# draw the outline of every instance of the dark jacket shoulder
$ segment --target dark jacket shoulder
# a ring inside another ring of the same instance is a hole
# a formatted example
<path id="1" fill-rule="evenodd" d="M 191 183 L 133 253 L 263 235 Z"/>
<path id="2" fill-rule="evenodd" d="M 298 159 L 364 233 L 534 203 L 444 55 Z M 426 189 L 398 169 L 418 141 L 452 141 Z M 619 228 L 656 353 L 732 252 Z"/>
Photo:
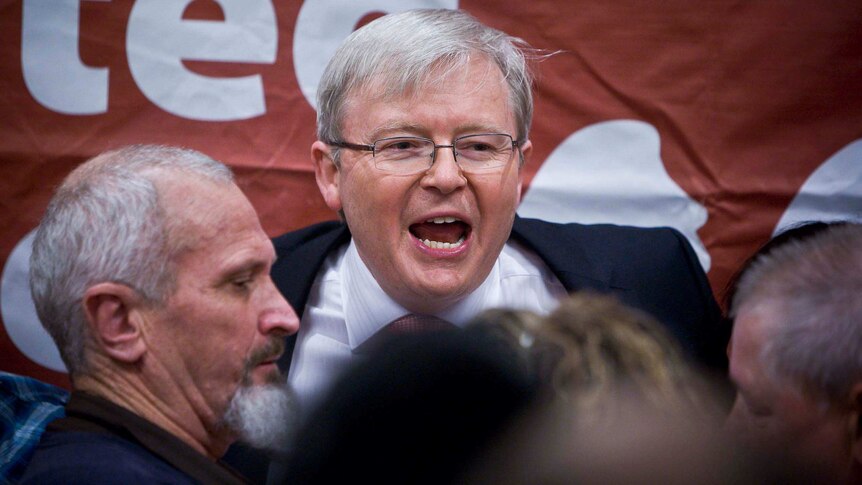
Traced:
<path id="1" fill-rule="evenodd" d="M 187 475 L 155 456 L 148 450 L 130 441 L 108 434 L 77 431 L 54 431 L 50 430 L 45 432 L 21 483 L 56 484 L 92 484 L 162 483 L 183 484 L 193 484 L 197 482 Z"/>
<path id="2" fill-rule="evenodd" d="M 273 240 L 277 259 L 271 270 L 271 275 L 277 287 L 299 315 L 302 315 L 312 283 L 327 256 L 340 245 L 347 243 L 351 238 L 346 224 L 338 221 L 327 221 L 281 235 Z"/>
<path id="3" fill-rule="evenodd" d="M 318 244 L 322 242 L 326 242 L 332 239 L 338 239 L 339 234 L 347 229 L 347 225 L 339 221 L 325 221 L 293 231 L 284 234 L 273 239 L 273 243 L 278 253 L 295 251 L 305 245 L 311 243 Z"/>
<path id="4" fill-rule="evenodd" d="M 727 364 L 725 350 L 730 327 L 723 318 L 705 273 L 687 239 L 677 230 L 669 227 L 647 228 L 606 224 L 553 223 L 534 219 L 516 218 L 511 237 L 526 245 L 539 255 L 569 291 L 589 290 L 613 294 L 625 303 L 653 315 L 678 339 L 688 353 L 701 363 L 715 369 L 724 370 Z"/>

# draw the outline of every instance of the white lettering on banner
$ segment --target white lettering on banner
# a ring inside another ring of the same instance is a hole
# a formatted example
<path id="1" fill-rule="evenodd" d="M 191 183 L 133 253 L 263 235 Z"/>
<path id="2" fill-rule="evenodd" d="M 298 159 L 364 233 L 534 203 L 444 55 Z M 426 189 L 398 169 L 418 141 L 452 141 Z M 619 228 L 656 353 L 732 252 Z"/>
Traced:
<path id="1" fill-rule="evenodd" d="M 211 121 L 222 121 L 246 119 L 261 115 L 266 111 L 263 86 L 260 75 L 231 78 L 214 78 L 194 73 L 183 67 L 182 60 L 273 64 L 276 58 L 278 39 L 278 28 L 272 3 L 268 0 L 217 0 L 224 13 L 225 21 L 182 20 L 182 12 L 192 0 L 138 0 L 131 11 L 127 32 L 127 53 L 132 76 L 146 97 L 159 107 L 175 115 L 192 119 Z"/>
<path id="2" fill-rule="evenodd" d="M 688 239 L 705 271 L 710 270 L 711 258 L 696 231 L 705 223 L 708 217 L 707 210 L 687 194 L 667 173 L 660 155 L 660 136 L 651 124 L 633 120 L 615 120 L 590 125 L 569 136 L 543 163 L 534 177 L 518 211 L 521 216 L 539 218 L 553 222 L 610 223 L 647 227 L 669 226 L 677 229 Z"/>
<path id="3" fill-rule="evenodd" d="M 24 0 L 22 20 L 22 70 L 25 84 L 33 97 L 46 108 L 60 113 L 74 115 L 92 115 L 106 112 L 108 103 L 108 69 L 89 67 L 82 63 L 78 50 L 80 6 L 79 0 Z"/>
<path id="4" fill-rule="evenodd" d="M 126 48 L 130 70 L 137 85 L 148 99 L 165 111 L 184 118 L 211 121 L 226 121 L 252 118 L 266 113 L 263 83 L 260 75 L 229 78 L 218 78 L 197 74 L 185 68 L 182 60 L 272 64 L 277 60 L 278 28 L 271 0 L 216 0 L 224 13 L 225 21 L 182 20 L 183 10 L 194 0 L 138 0 L 133 6 L 128 22 Z M 22 70 L 25 84 L 36 101 L 50 110 L 68 115 L 89 115 L 108 112 L 109 70 L 104 67 L 90 67 L 83 64 L 78 51 L 80 15 L 80 0 L 24 0 L 22 19 Z"/>
<path id="5" fill-rule="evenodd" d="M 302 4 L 296 23 L 293 45 L 293 58 L 296 75 L 301 91 L 310 105 L 316 108 L 316 92 L 318 83 L 326 65 L 344 39 L 351 34 L 358 22 L 367 14 L 373 12 L 393 13 L 418 8 L 439 8 L 458 9 L 458 0 L 307 0 Z"/>
<path id="6" fill-rule="evenodd" d="M 18 243 L 9 256 L 3 269 L 2 280 L 0 284 L 0 310 L 6 332 L 15 346 L 28 358 L 40 365 L 59 372 L 67 372 L 53 341 L 38 319 L 29 288 L 29 261 L 32 250 L 32 243 L 36 230 L 29 233 Z"/>

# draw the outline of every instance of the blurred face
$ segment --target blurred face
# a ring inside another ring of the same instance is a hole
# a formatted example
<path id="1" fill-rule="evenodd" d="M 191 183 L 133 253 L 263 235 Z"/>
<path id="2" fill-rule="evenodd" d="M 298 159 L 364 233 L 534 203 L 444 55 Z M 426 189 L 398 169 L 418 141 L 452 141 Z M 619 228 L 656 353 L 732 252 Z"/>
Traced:
<path id="1" fill-rule="evenodd" d="M 450 148 L 438 148 L 435 163 L 427 171 L 408 175 L 383 172 L 374 167 L 372 152 L 341 149 L 341 167 L 327 175 L 327 167 L 333 167 L 329 146 L 317 141 L 312 150 L 317 167 L 318 183 L 330 208 L 343 211 L 360 256 L 385 292 L 408 309 L 418 312 L 430 312 L 449 306 L 477 288 L 488 275 L 510 233 L 516 208 L 520 200 L 521 176 L 517 150 L 508 166 L 489 172 L 467 174 L 461 171 Z M 452 73 L 441 82 L 420 87 L 417 93 L 394 99 L 383 99 L 367 94 L 374 92 L 373 85 L 355 94 L 347 103 L 341 125 L 344 141 L 371 144 L 382 137 L 419 136 L 433 140 L 437 144 L 451 144 L 456 137 L 481 133 L 505 133 L 517 138 L 516 125 L 508 100 L 508 89 L 498 68 L 483 59 L 476 59 L 466 68 Z M 525 155 L 531 150 L 528 142 L 521 148 Z"/>
<path id="2" fill-rule="evenodd" d="M 730 376 L 737 389 L 737 395 L 727 423 L 728 428 L 758 445 L 771 447 L 790 452 L 814 466 L 833 473 L 846 473 L 851 464 L 849 417 L 845 412 L 827 406 L 820 401 L 804 393 L 796 386 L 783 381 L 776 381 L 768 372 L 759 355 L 770 336 L 774 324 L 765 312 L 751 312 L 743 308 L 735 321 L 730 350 Z"/>
<path id="3" fill-rule="evenodd" d="M 159 187 L 168 219 L 177 222 L 172 235 L 179 234 L 189 247 L 178 256 L 176 263 L 176 290 L 161 308 L 153 310 L 148 357 L 156 360 L 170 376 L 169 380 L 206 424 L 215 427 L 227 409 L 228 403 L 241 385 L 255 386 L 282 381 L 276 362 L 283 350 L 283 337 L 298 331 L 298 318 L 271 281 L 269 271 L 275 257 L 273 246 L 261 227 L 254 209 L 236 186 L 184 180 L 163 182 Z"/>

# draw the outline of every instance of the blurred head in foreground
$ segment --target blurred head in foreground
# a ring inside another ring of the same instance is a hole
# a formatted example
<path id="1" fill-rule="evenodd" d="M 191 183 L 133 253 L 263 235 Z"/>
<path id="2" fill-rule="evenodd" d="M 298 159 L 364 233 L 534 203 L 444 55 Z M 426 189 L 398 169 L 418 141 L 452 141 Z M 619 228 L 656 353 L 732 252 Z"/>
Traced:
<path id="1" fill-rule="evenodd" d="M 401 337 L 352 369 L 334 386 L 329 397 L 310 417 L 293 446 L 294 456 L 284 483 L 314 484 L 355 482 L 440 484 L 451 483 L 525 411 L 537 396 L 534 382 L 507 354 L 501 353 L 482 336 L 464 332 Z"/>
<path id="2" fill-rule="evenodd" d="M 564 301 L 558 309 L 546 317 L 516 310 L 493 310 L 475 319 L 473 329 L 485 332 L 551 392 L 551 399 L 538 400 L 528 417 L 519 419 L 505 436 L 495 441 L 495 447 L 482 454 L 475 467 L 460 479 L 464 483 L 501 484 L 546 483 L 627 484 L 631 483 L 670 484 L 707 483 L 806 483 L 810 476 L 792 466 L 773 467 L 773 456 L 742 446 L 722 429 L 722 402 L 715 388 L 686 361 L 680 348 L 650 316 L 628 307 L 609 296 L 579 293 Z"/>
<path id="3" fill-rule="evenodd" d="M 618 413 L 625 412 L 626 403 L 634 399 L 649 407 L 671 414 L 686 408 L 715 412 L 711 399 L 703 394 L 705 387 L 701 378 L 685 359 L 677 344 L 651 316 L 626 306 L 610 296 L 586 293 L 579 293 L 571 296 L 546 318 L 516 310 L 494 310 L 484 313 L 472 323 L 499 338 L 517 354 L 521 363 L 539 379 L 549 385 L 556 397 L 578 410 L 583 420 L 614 419 Z"/>

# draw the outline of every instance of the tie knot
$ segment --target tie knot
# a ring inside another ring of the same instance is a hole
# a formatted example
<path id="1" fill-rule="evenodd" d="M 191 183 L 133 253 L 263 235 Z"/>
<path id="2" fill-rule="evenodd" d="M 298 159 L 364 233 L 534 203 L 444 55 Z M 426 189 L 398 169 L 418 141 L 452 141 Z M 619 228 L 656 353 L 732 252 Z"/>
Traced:
<path id="1" fill-rule="evenodd" d="M 394 320 L 382 328 L 375 334 L 356 348 L 353 353 L 367 354 L 378 350 L 382 347 L 398 337 L 411 336 L 436 332 L 457 330 L 455 329 L 459 328 L 452 323 L 432 315 L 420 314 L 414 314 L 410 313 L 400 317 Z"/>
<path id="2" fill-rule="evenodd" d="M 457 328 L 451 323 L 432 315 L 420 314 L 414 314 L 410 313 L 403 316 L 391 322 L 380 331 L 395 335 L 412 334 L 450 330 Z"/>

